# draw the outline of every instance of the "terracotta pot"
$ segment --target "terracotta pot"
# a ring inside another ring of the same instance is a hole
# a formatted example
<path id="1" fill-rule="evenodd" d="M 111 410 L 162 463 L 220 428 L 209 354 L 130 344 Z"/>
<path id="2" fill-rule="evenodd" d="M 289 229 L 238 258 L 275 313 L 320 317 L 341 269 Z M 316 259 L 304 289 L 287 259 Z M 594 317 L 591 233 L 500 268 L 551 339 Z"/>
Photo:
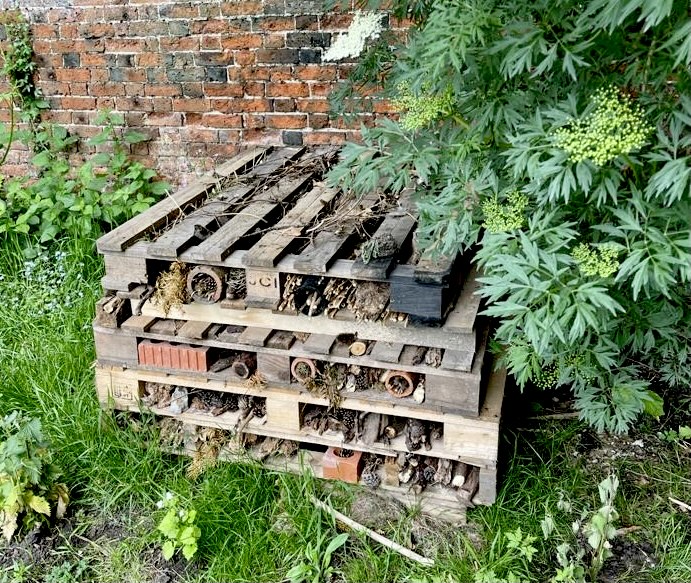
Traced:
<path id="1" fill-rule="evenodd" d="M 415 389 L 415 375 L 406 371 L 399 371 L 387 370 L 383 377 L 383 381 L 388 392 L 395 397 L 400 398 L 406 397 L 412 394 Z"/>
<path id="2" fill-rule="evenodd" d="M 362 467 L 362 452 L 349 450 L 351 455 L 347 457 L 343 457 L 339 455 L 343 450 L 339 448 L 330 447 L 325 453 L 322 459 L 322 477 L 328 479 L 336 479 L 351 483 L 358 483 Z"/>
<path id="3" fill-rule="evenodd" d="M 187 280 L 187 290 L 192 300 L 202 303 L 209 304 L 216 303 L 222 299 L 225 289 L 225 272 L 223 268 L 212 266 L 204 266 L 200 265 L 193 268 L 188 275 Z M 200 286 L 208 290 L 206 293 L 199 293 Z"/>
<path id="4" fill-rule="evenodd" d="M 291 364 L 291 372 L 294 378 L 299 382 L 303 384 L 309 380 L 315 378 L 317 374 L 317 370 L 315 362 L 311 359 L 299 357 L 294 359 Z"/>

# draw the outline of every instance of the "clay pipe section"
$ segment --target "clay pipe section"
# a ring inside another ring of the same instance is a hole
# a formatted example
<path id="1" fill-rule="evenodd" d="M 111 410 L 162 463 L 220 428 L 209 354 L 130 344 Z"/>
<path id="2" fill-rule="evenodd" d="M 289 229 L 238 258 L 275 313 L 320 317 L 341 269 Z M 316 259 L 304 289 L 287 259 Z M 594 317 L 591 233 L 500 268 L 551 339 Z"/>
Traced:
<path id="1" fill-rule="evenodd" d="M 233 362 L 232 367 L 233 372 L 239 377 L 243 379 L 247 379 L 252 375 L 256 368 L 256 355 L 248 353 L 243 353 Z"/>
<path id="2" fill-rule="evenodd" d="M 294 359 L 291 364 L 291 372 L 294 378 L 299 382 L 303 384 L 310 380 L 315 378 L 317 374 L 317 369 L 315 363 L 312 359 L 298 357 Z"/>
<path id="3" fill-rule="evenodd" d="M 406 397 L 412 394 L 415 388 L 415 375 L 409 372 L 388 370 L 385 373 L 382 380 L 388 392 L 395 397 L 400 398 Z"/>
<path id="4" fill-rule="evenodd" d="M 199 303 L 211 304 L 215 303 L 222 299 L 225 286 L 225 271 L 221 268 L 213 266 L 205 266 L 201 265 L 193 268 L 189 273 L 187 279 L 187 290 L 191 298 Z"/>

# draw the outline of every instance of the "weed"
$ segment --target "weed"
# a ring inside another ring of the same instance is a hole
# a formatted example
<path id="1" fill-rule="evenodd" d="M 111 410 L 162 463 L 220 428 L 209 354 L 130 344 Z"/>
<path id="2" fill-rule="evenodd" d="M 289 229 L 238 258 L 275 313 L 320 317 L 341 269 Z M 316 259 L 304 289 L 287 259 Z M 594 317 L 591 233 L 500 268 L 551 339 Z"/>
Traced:
<path id="1" fill-rule="evenodd" d="M 619 485 L 618 477 L 612 475 L 603 480 L 598 487 L 601 506 L 591 514 L 585 508 L 571 524 L 571 536 L 556 547 L 556 559 L 559 567 L 555 576 L 549 581 L 583 583 L 587 574 L 590 581 L 596 581 L 606 559 L 612 556 L 611 543 L 616 534 L 614 524 L 619 516 L 614 506 L 614 501 Z M 558 535 L 553 515 L 548 510 L 541 524 L 545 539 L 550 540 L 554 535 Z M 572 503 L 561 497 L 557 505 L 558 509 L 564 513 L 566 519 L 573 518 L 574 509 Z"/>
<path id="2" fill-rule="evenodd" d="M 316 544 L 308 543 L 304 551 L 302 561 L 298 563 L 289 570 L 286 576 L 291 583 L 320 583 L 330 581 L 337 571 L 331 564 L 333 553 L 347 542 L 348 537 L 348 533 L 341 533 L 328 542 L 325 549 L 323 548 L 327 540 L 327 535 L 324 533 L 317 538 Z"/>
<path id="3" fill-rule="evenodd" d="M 83 576 L 89 567 L 88 563 L 85 559 L 81 559 L 76 562 L 64 561 L 58 565 L 54 565 L 45 577 L 45 583 L 77 583 L 83 580 Z"/>
<path id="4" fill-rule="evenodd" d="M 67 487 L 56 480 L 60 474 L 56 467 L 50 463 L 50 444 L 43 434 L 40 419 L 26 419 L 20 412 L 14 412 L 0 420 L 0 430 L 3 440 L 0 444 L 0 514 L 3 535 L 9 541 L 20 526 L 30 528 L 50 518 L 53 511 L 56 517 L 60 518 L 64 515 L 69 499 Z"/>
<path id="5" fill-rule="evenodd" d="M 168 510 L 157 526 L 157 530 L 162 534 L 165 540 L 162 545 L 162 553 L 165 560 L 170 560 L 179 548 L 184 556 L 190 562 L 198 550 L 198 541 L 202 532 L 196 524 L 197 510 L 182 507 L 179 497 L 168 491 L 163 499 L 157 502 L 157 508 Z"/>

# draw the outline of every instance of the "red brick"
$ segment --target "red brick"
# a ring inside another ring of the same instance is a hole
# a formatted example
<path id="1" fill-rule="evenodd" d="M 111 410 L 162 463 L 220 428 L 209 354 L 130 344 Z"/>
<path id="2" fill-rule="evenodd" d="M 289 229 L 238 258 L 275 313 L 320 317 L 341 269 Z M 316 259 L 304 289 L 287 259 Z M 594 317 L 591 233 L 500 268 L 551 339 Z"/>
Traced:
<path id="1" fill-rule="evenodd" d="M 248 114 L 244 116 L 244 127 L 248 129 L 253 129 L 262 128 L 266 127 L 266 116 L 263 114 Z"/>
<path id="2" fill-rule="evenodd" d="M 153 112 L 153 103 L 150 97 L 116 97 L 116 108 L 121 111 L 134 111 Z"/>
<path id="3" fill-rule="evenodd" d="M 174 98 L 172 101 L 173 111 L 190 112 L 204 112 L 209 111 L 210 103 L 209 99 L 203 98 Z"/>
<path id="4" fill-rule="evenodd" d="M 145 52 L 147 47 L 145 41 L 140 39 L 111 39 L 109 38 L 105 40 L 105 50 L 110 53 L 140 53 Z"/>
<path id="5" fill-rule="evenodd" d="M 145 84 L 144 88 L 146 96 L 159 96 L 176 97 L 182 95 L 181 85 L 175 84 Z"/>
<path id="6" fill-rule="evenodd" d="M 229 36 L 221 39 L 221 45 L 223 49 L 248 49 L 261 47 L 263 39 L 261 35 L 257 34 L 233 34 Z"/>
<path id="7" fill-rule="evenodd" d="M 225 143 L 223 144 L 206 144 L 206 153 L 210 156 L 220 158 L 229 158 L 237 153 L 238 148 L 235 144 Z M 233 141 L 237 143 L 240 142 L 241 135 L 240 131 L 236 132 L 236 137 Z"/>
<path id="8" fill-rule="evenodd" d="M 62 97 L 60 100 L 60 106 L 62 109 L 73 110 L 81 110 L 94 109 L 96 105 L 96 99 L 89 97 Z"/>
<path id="9" fill-rule="evenodd" d="M 284 31 L 290 31 L 295 30 L 295 18 L 291 16 L 266 16 L 262 17 L 257 17 L 253 19 L 253 29 L 267 32 Z"/>
<path id="10" fill-rule="evenodd" d="M 94 67 L 90 72 L 90 81 L 93 83 L 104 83 L 110 81 L 110 73 L 108 69 L 103 68 L 99 69 Z"/>
<path id="11" fill-rule="evenodd" d="M 152 112 L 147 115 L 143 123 L 148 126 L 181 126 L 183 122 L 182 114 L 177 112 L 171 113 L 162 113 Z"/>
<path id="12" fill-rule="evenodd" d="M 203 35 L 200 40 L 200 46 L 201 50 L 221 50 L 221 39 L 220 35 L 208 36 L 210 35 Z"/>
<path id="13" fill-rule="evenodd" d="M 264 36 L 263 41 L 263 47 L 267 49 L 271 49 L 282 48 L 286 47 L 286 38 L 284 34 L 272 34 Z"/>
<path id="14" fill-rule="evenodd" d="M 90 81 L 91 77 L 89 69 L 57 69 L 55 72 L 56 80 L 60 81 L 69 82 L 73 81 L 82 82 L 86 82 Z"/>
<path id="15" fill-rule="evenodd" d="M 242 117 L 239 115 L 227 115 L 212 113 L 203 114 L 202 123 L 205 126 L 215 128 L 242 128 Z"/>
<path id="16" fill-rule="evenodd" d="M 306 83 L 292 82 L 287 82 L 285 83 L 269 83 L 266 87 L 266 93 L 267 97 L 309 97 L 309 87 Z"/>
<path id="17" fill-rule="evenodd" d="M 102 38 L 107 39 L 111 39 L 114 35 L 115 30 L 112 24 L 102 23 L 84 23 L 79 26 L 78 33 L 80 38 L 93 39 Z"/>
<path id="18" fill-rule="evenodd" d="M 177 350 L 179 366 L 182 369 L 189 370 L 190 368 L 189 356 L 188 352 L 185 347 L 179 345 Z"/>
<path id="19" fill-rule="evenodd" d="M 270 80 L 275 83 L 293 81 L 295 77 L 293 72 L 292 67 L 270 67 L 271 75 Z"/>
<path id="20" fill-rule="evenodd" d="M 221 14 L 224 16 L 242 16 L 250 14 L 262 13 L 262 4 L 261 0 L 230 0 L 221 4 Z"/>
<path id="21" fill-rule="evenodd" d="M 214 142 L 218 141 L 218 130 L 195 127 L 189 128 L 182 128 L 181 135 L 184 141 L 191 142 Z"/>
<path id="22" fill-rule="evenodd" d="M 182 51 L 195 52 L 200 50 L 200 41 L 199 37 L 181 37 L 175 38 L 172 37 L 168 38 L 160 38 L 160 50 L 164 53 Z"/>
<path id="23" fill-rule="evenodd" d="M 125 94 L 129 96 L 140 97 L 144 95 L 144 89 L 145 83 L 124 83 Z"/>
<path id="24" fill-rule="evenodd" d="M 297 107 L 299 111 L 309 113 L 327 113 L 330 111 L 330 107 L 329 102 L 325 99 L 320 99 L 316 100 L 297 100 Z"/>
<path id="25" fill-rule="evenodd" d="M 345 132 L 329 131 L 327 132 L 305 132 L 303 135 L 304 143 L 307 145 L 342 144 L 346 141 L 346 136 Z"/>
<path id="26" fill-rule="evenodd" d="M 161 366 L 164 368 L 171 368 L 172 361 L 171 356 L 172 351 L 177 349 L 169 344 L 169 343 L 165 342 L 161 344 Z"/>
<path id="27" fill-rule="evenodd" d="M 310 91 L 312 97 L 327 97 L 333 88 L 333 85 L 329 83 L 309 83 Z"/>
<path id="28" fill-rule="evenodd" d="M 34 38 L 43 39 L 55 39 L 59 38 L 59 27 L 55 25 L 45 24 L 34 24 L 32 27 L 32 33 Z"/>
<path id="29" fill-rule="evenodd" d="M 266 92 L 265 88 L 265 84 L 262 82 L 249 82 L 244 84 L 244 92 L 246 96 L 253 97 L 264 97 Z"/>
<path id="30" fill-rule="evenodd" d="M 174 369 L 181 369 L 181 360 L 180 356 L 182 351 L 179 349 L 179 345 L 172 344 L 170 348 L 170 367 Z"/>
<path id="31" fill-rule="evenodd" d="M 204 94 L 209 97 L 244 97 L 245 91 L 243 84 L 239 83 L 204 83 L 203 88 Z"/>
<path id="32" fill-rule="evenodd" d="M 324 114 L 310 114 L 308 117 L 308 127 L 315 130 L 324 129 L 330 127 L 330 119 L 328 115 Z"/>
<path id="33" fill-rule="evenodd" d="M 266 125 L 268 128 L 287 129 L 297 129 L 306 127 L 307 123 L 307 116 L 303 114 L 271 114 L 266 116 Z"/>
<path id="34" fill-rule="evenodd" d="M 269 111 L 270 103 L 267 99 L 256 98 L 238 99 L 234 98 L 224 99 L 216 98 L 218 99 L 211 99 L 210 111 L 222 113 L 256 112 L 265 111 Z"/>
<path id="35" fill-rule="evenodd" d="M 241 66 L 253 65 L 256 61 L 256 53 L 253 51 L 245 50 L 243 51 L 234 51 L 233 56 L 235 64 Z"/>
<path id="36" fill-rule="evenodd" d="M 139 67 L 150 67 L 159 66 L 162 62 L 162 58 L 161 54 L 148 52 L 136 55 L 136 65 Z"/>
<path id="37" fill-rule="evenodd" d="M 334 66 L 312 64 L 310 65 L 296 66 L 294 72 L 295 78 L 302 80 L 329 81 L 335 81 L 338 77 L 338 68 Z"/>

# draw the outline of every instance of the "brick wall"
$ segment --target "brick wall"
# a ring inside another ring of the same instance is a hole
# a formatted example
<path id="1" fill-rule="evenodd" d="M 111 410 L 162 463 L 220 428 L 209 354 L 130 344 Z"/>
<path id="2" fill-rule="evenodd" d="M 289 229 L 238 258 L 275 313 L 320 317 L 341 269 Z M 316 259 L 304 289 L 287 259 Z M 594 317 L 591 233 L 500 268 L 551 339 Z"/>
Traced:
<path id="1" fill-rule="evenodd" d="M 38 66 L 37 82 L 50 104 L 49 118 L 84 136 L 95 133 L 92 123 L 99 110 L 107 108 L 124 113 L 127 125 L 147 133 L 152 140 L 138 146 L 135 153 L 176 183 L 185 183 L 190 177 L 212 168 L 216 162 L 234 154 L 240 147 L 253 144 L 311 144 L 338 143 L 355 136 L 339 119 L 329 119 L 327 96 L 336 83 L 348 74 L 348 64 L 322 63 L 322 53 L 329 46 L 334 35 L 346 29 L 353 16 L 349 13 L 323 13 L 323 0 L 0 0 L 0 8 L 19 7 L 31 23 Z M 23 152 L 15 152 L 10 163 L 21 164 Z M 376 115 L 386 113 L 386 104 L 375 105 Z"/>

